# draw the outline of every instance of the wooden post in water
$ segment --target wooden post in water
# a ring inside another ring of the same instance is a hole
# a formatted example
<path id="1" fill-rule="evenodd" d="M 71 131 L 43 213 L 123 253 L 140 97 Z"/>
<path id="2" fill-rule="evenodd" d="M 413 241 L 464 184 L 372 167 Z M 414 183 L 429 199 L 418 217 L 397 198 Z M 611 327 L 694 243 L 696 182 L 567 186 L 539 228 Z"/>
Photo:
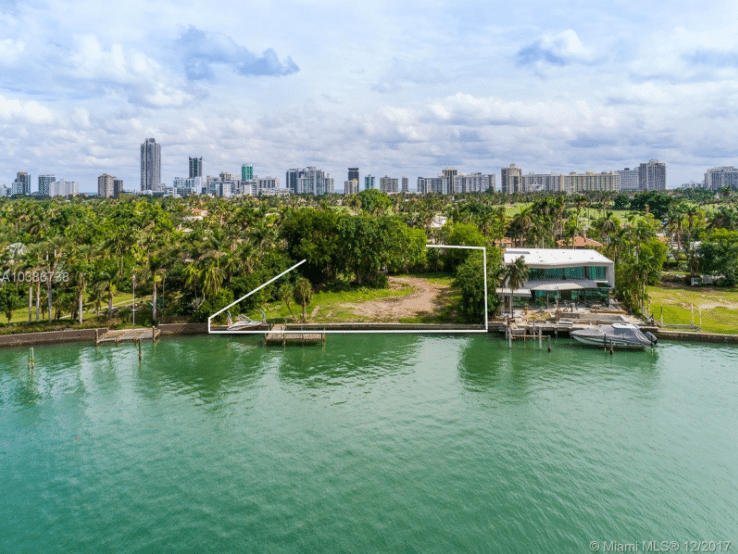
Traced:
<path id="1" fill-rule="evenodd" d="M 137 339 L 138 345 L 138 355 L 140 361 L 142 358 L 142 353 L 141 340 L 139 339 Z"/>
<path id="2" fill-rule="evenodd" d="M 604 341 L 603 348 L 604 346 L 604 351 L 607 352 L 607 336 L 605 333 L 604 337 Z"/>
<path id="3" fill-rule="evenodd" d="M 610 354 L 612 357 L 614 350 L 614 344 L 612 338 L 610 341 Z"/>
<path id="4" fill-rule="evenodd" d="M 551 337 L 552 336 L 548 335 L 548 352 L 551 352 Z"/>
<path id="5" fill-rule="evenodd" d="M 508 329 L 507 327 L 508 333 L 508 347 L 511 348 L 512 348 L 512 331 L 510 326 L 508 324 Z"/>
<path id="6" fill-rule="evenodd" d="M 539 349 L 542 349 L 542 325 L 538 330 L 539 345 Z"/>

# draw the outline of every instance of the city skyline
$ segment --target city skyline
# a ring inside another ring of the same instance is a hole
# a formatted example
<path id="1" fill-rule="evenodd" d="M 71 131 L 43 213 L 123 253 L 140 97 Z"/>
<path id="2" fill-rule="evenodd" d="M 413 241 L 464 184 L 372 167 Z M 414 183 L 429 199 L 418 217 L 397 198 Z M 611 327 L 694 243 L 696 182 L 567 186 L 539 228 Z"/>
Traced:
<path id="1" fill-rule="evenodd" d="M 248 160 L 260 175 L 283 175 L 286 168 L 317 166 L 344 182 L 346 167 L 364 167 L 374 175 L 409 176 L 412 187 L 417 176 L 436 175 L 446 167 L 497 174 L 511 163 L 540 172 L 616 171 L 655 158 L 669 165 L 668 188 L 702 179 L 707 168 L 737 165 L 733 82 L 738 75 L 738 41 L 731 29 L 738 7 L 724 0 L 700 6 L 687 2 L 546 3 L 492 5 L 476 2 L 401 3 L 373 2 L 354 7 L 323 0 L 306 3 L 280 1 L 247 7 L 235 2 L 175 4 L 135 2 L 103 12 L 90 2 L 64 4 L 54 0 L 43 3 L 0 2 L 4 36 L 0 44 L 0 65 L 6 78 L 0 86 L 0 139 L 6 154 L 0 162 L 0 182 L 9 186 L 19 170 L 34 176 L 54 173 L 79 181 L 83 191 L 94 192 L 98 176 L 107 172 L 121 177 L 131 190 L 139 180 L 137 147 L 145 137 L 154 137 L 162 146 L 161 180 L 166 183 L 188 174 L 187 157 L 202 156 L 208 173 L 234 171 Z M 321 28 L 321 41 L 308 40 L 314 28 Z M 249 21 L 249 34 L 243 34 L 243 20 Z"/>

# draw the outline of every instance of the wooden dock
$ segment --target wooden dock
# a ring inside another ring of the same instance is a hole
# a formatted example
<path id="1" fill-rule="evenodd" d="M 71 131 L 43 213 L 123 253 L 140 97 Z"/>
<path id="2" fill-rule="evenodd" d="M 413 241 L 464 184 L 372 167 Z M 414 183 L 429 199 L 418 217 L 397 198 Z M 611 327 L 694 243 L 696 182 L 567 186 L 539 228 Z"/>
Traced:
<path id="1" fill-rule="evenodd" d="M 117 344 L 121 342 L 134 342 L 144 340 L 156 340 L 160 334 L 160 330 L 155 327 L 150 328 L 129 329 L 119 330 L 110 330 L 97 337 L 95 341 L 96 345 L 102 343 L 109 343 L 111 342 Z"/>
<path id="2" fill-rule="evenodd" d="M 321 345 L 325 344 L 326 334 L 317 332 L 302 332 L 298 333 L 292 332 L 286 333 L 286 326 L 283 324 L 277 324 L 272 327 L 269 333 L 264 336 L 264 346 L 277 345 L 287 346 L 290 345 Z"/>

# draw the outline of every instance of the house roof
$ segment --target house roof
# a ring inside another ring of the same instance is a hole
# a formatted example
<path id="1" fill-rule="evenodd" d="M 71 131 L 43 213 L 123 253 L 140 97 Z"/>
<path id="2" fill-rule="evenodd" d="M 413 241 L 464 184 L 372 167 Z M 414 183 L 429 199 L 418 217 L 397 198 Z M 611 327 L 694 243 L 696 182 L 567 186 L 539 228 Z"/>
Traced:
<path id="1" fill-rule="evenodd" d="M 593 249 L 543 249 L 521 248 L 508 248 L 504 254 L 504 263 L 507 264 L 513 263 L 518 257 L 523 257 L 527 266 L 536 268 L 559 267 L 574 267 L 584 265 L 612 265 L 613 261 Z"/>
<path id="2" fill-rule="evenodd" d="M 590 248 L 601 247 L 604 245 L 597 241 L 590 238 L 580 237 L 582 236 L 576 236 L 572 242 L 571 240 L 571 248 L 581 249 L 589 247 Z M 562 246 L 567 245 L 566 239 L 561 239 L 557 241 L 557 245 Z"/>

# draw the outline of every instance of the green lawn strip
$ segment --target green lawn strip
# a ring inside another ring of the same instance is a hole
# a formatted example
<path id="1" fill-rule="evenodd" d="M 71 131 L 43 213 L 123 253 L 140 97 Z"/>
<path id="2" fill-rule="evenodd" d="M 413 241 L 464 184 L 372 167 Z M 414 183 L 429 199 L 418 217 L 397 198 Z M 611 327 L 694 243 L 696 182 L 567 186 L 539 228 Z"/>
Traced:
<path id="1" fill-rule="evenodd" d="M 113 296 L 113 304 L 115 308 L 130 308 L 130 304 L 132 297 L 132 293 L 120 293 Z M 24 307 L 15 309 L 12 317 L 10 323 L 28 323 L 28 307 L 26 303 Z M 96 317 L 94 304 L 89 302 L 84 303 L 83 321 L 94 320 Z M 101 318 L 107 316 L 107 311 L 108 305 L 107 300 L 101 304 L 100 313 Z M 152 299 L 151 295 L 136 297 L 136 303 L 142 302 L 146 303 L 150 303 Z M 32 319 L 35 324 L 36 307 L 34 295 L 33 300 Z M 40 310 L 39 315 L 42 321 L 48 321 L 48 311 L 44 317 L 42 310 Z M 70 321 L 70 314 L 67 312 L 62 314 L 62 321 Z M 0 321 L 4 324 L 7 320 L 3 314 L 0 318 Z M 149 304 L 148 308 L 139 308 L 139 310 L 146 309 L 150 312 L 151 308 Z M 44 298 L 41 303 L 46 306 Z M 24 300 L 27 302 L 27 295 Z"/>
<path id="2" fill-rule="evenodd" d="M 649 310 L 659 322 L 663 311 L 663 320 L 665 324 L 691 324 L 694 316 L 694 323 L 700 326 L 700 311 L 701 313 L 701 327 L 703 331 L 716 333 L 731 334 L 738 333 L 738 308 L 732 308 L 720 306 L 714 307 L 699 307 L 714 304 L 733 304 L 738 305 L 738 289 L 717 289 L 710 287 L 648 287 L 650 302 Z"/>

